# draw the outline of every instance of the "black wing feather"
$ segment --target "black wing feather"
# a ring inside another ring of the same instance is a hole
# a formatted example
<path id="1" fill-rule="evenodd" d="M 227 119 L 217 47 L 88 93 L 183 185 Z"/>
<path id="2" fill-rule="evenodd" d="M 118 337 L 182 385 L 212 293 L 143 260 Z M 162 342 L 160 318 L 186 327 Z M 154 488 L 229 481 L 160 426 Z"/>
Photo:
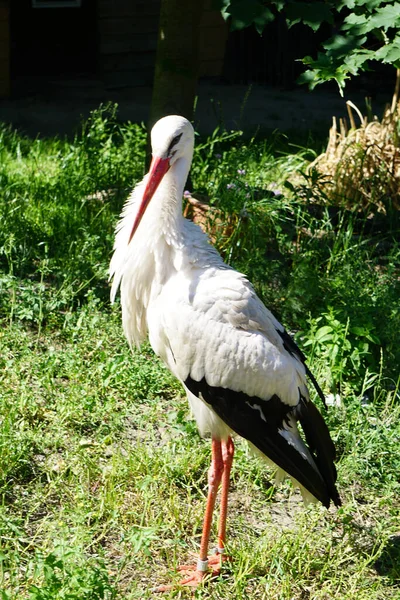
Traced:
<path id="1" fill-rule="evenodd" d="M 305 367 L 307 376 L 309 377 L 315 389 L 323 403 L 326 409 L 327 408 L 326 401 L 324 394 L 321 389 L 317 381 L 306 363 L 306 358 L 303 352 L 299 349 L 297 345 L 292 338 L 287 332 L 286 330 L 275 329 L 280 336 L 283 342 L 284 348 L 293 356 L 297 357 L 304 366 Z"/>
<path id="2" fill-rule="evenodd" d="M 205 378 L 197 382 L 189 376 L 184 383 L 194 395 L 209 404 L 218 416 L 235 432 L 249 441 L 276 464 L 293 477 L 328 508 L 331 498 L 336 504 L 339 497 L 335 487 L 336 471 L 333 463 L 334 457 L 334 448 L 324 421 L 315 406 L 309 401 L 304 401 L 300 408 L 286 405 L 275 395 L 267 401 L 255 397 L 251 397 L 242 392 L 237 392 L 224 388 L 209 386 Z M 297 450 L 284 436 L 284 424 L 288 422 L 289 413 L 304 424 L 303 429 L 313 457 L 315 464 Z M 321 434 L 313 434 L 313 427 L 320 427 L 322 420 L 324 428 Z M 309 411 L 309 404 L 314 408 Z"/>

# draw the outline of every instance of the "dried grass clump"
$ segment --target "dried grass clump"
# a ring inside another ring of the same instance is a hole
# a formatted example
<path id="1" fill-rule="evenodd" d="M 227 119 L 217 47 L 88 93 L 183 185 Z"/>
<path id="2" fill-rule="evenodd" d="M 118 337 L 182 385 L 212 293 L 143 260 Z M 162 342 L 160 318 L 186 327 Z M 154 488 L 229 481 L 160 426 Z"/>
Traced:
<path id="1" fill-rule="evenodd" d="M 225 212 L 218 208 L 209 204 L 209 197 L 197 195 L 198 197 L 189 195 L 185 197 L 186 203 L 183 213 L 184 217 L 189 219 L 201 227 L 204 232 L 208 234 L 210 241 L 214 244 L 219 243 L 221 252 L 223 253 L 223 249 L 221 249 L 221 245 L 224 241 L 229 240 L 237 227 L 239 220 L 239 216 L 235 214 L 225 214 Z"/>
<path id="2" fill-rule="evenodd" d="M 345 206 L 350 209 L 367 210 L 374 209 L 386 213 L 386 209 L 390 204 L 396 208 L 400 209 L 400 103 L 399 99 L 400 79 L 400 70 L 398 70 L 395 91 L 391 105 L 386 107 L 381 121 L 376 117 L 365 117 L 352 102 L 348 101 L 347 106 L 350 124 L 349 130 L 346 119 L 340 119 L 338 131 L 336 118 L 333 116 L 333 124 L 330 130 L 329 139 L 326 151 L 322 154 L 309 166 L 308 173 L 314 171 L 312 180 L 317 182 L 318 189 L 328 202 Z M 356 127 L 353 110 L 360 118 L 360 126 Z"/>

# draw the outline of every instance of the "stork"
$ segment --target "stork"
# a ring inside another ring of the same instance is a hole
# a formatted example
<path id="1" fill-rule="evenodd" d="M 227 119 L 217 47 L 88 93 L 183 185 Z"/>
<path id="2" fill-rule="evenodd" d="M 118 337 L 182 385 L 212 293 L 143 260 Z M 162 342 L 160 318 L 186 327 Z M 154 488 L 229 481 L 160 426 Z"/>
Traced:
<path id="1" fill-rule="evenodd" d="M 110 265 L 111 302 L 120 287 L 123 329 L 130 346 L 139 346 L 148 336 L 152 348 L 183 385 L 200 432 L 211 435 L 212 458 L 208 478 L 208 493 L 199 556 L 181 583 L 190 586 L 197 586 L 209 571 L 219 573 L 221 561 L 225 558 L 227 504 L 230 473 L 234 452 L 233 434 L 237 434 L 250 442 L 251 446 L 291 477 L 305 495 L 329 507 L 331 501 L 339 507 L 340 499 L 336 486 L 335 449 L 323 417 L 309 398 L 306 377 L 310 378 L 323 400 L 323 394 L 305 362 L 305 357 L 284 328 L 260 300 L 246 277 L 226 264 L 200 228 L 182 216 L 182 198 L 193 155 L 194 131 L 189 121 L 180 116 L 167 116 L 158 121 L 151 130 L 152 160 L 149 172 L 135 188 L 125 204 L 117 227 L 113 254 Z M 219 486 L 221 486 L 219 527 L 216 554 L 208 556 L 212 516 Z M 161 586 L 160 591 L 166 591 L 171 586 Z"/>

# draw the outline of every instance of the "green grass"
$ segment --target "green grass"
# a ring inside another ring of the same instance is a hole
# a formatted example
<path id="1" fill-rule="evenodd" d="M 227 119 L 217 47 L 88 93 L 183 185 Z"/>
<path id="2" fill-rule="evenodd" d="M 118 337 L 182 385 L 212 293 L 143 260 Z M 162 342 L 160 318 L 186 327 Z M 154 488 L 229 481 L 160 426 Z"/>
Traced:
<path id="1" fill-rule="evenodd" d="M 119 124 L 114 106 L 95 112 L 73 140 L 29 140 L 6 128 L 1 128 L 0 173 L 0 493 L 0 599 L 58 600 L 137 599 L 153 597 L 152 586 L 178 579 L 175 568 L 196 553 L 200 537 L 210 453 L 208 441 L 200 439 L 180 387 L 147 346 L 133 355 L 122 336 L 119 306 L 109 307 L 107 273 L 117 215 L 129 188 L 142 177 L 145 146 L 144 130 L 135 124 Z M 233 469 L 228 529 L 229 549 L 233 559 L 219 579 L 194 593 L 197 598 L 289 600 L 392 600 L 400 598 L 400 399 L 398 383 L 399 347 L 399 228 L 396 215 L 368 218 L 359 213 L 309 202 L 303 190 L 284 183 L 313 157 L 313 149 L 293 148 L 283 139 L 245 141 L 236 133 L 216 132 L 212 138 L 198 141 L 193 168 L 193 189 L 211 194 L 221 212 L 242 214 L 233 233 L 218 242 L 228 261 L 248 274 L 264 300 L 296 336 L 325 391 L 341 398 L 325 415 L 340 456 L 338 468 L 343 507 L 337 510 L 313 506 L 306 508 L 288 482 L 275 489 L 272 472 L 239 441 Z M 191 597 L 189 590 L 176 590 L 165 597 Z"/>

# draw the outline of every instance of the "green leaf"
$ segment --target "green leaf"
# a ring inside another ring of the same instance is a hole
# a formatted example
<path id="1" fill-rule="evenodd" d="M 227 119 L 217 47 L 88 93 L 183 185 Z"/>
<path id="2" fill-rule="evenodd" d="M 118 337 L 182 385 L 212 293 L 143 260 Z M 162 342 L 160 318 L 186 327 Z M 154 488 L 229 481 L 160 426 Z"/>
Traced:
<path id="1" fill-rule="evenodd" d="M 371 12 L 381 5 L 381 4 L 385 4 L 386 0 L 356 0 L 355 4 L 354 2 L 354 7 L 366 7 L 362 10 L 366 10 L 370 12 Z"/>
<path id="2" fill-rule="evenodd" d="M 375 58 L 375 52 L 367 50 L 358 50 L 351 54 L 344 60 L 344 64 L 348 71 L 353 75 L 357 75 L 359 69 L 367 70 L 367 61 Z"/>
<path id="3" fill-rule="evenodd" d="M 366 42 L 366 37 L 357 38 L 356 36 L 349 36 L 336 35 L 330 39 L 322 46 L 328 51 L 327 55 L 335 59 L 339 59 L 349 55 L 352 52 Z M 320 55 L 317 56 L 320 58 Z"/>
<path id="4" fill-rule="evenodd" d="M 211 6 L 212 10 L 217 10 L 221 12 L 225 11 L 229 6 L 231 4 L 231 0 L 211 0 Z"/>
<path id="5" fill-rule="evenodd" d="M 285 5 L 285 0 L 271 0 L 271 4 L 274 4 L 279 12 L 280 11 L 281 11 Z"/>
<path id="6" fill-rule="evenodd" d="M 367 15 L 359 15 L 355 13 L 351 13 L 350 15 L 346 17 L 343 23 L 341 30 L 350 32 L 354 36 L 363 35 L 373 29 L 373 27 L 370 27 L 370 19 L 367 19 Z"/>
<path id="7" fill-rule="evenodd" d="M 375 28 L 383 28 L 385 31 L 390 28 L 399 26 L 400 10 L 400 3 L 396 2 L 392 5 L 387 5 L 381 8 L 377 9 L 375 15 L 371 17 L 371 22 Z"/>
<path id="8" fill-rule="evenodd" d="M 261 35 L 267 24 L 274 20 L 274 14 L 258 0 L 231 0 L 229 3 L 227 0 L 223 0 L 224 4 L 221 12 L 224 19 L 231 18 L 231 30 L 241 30 L 253 24 L 260 35 Z"/>
<path id="9" fill-rule="evenodd" d="M 390 63 L 392 64 L 400 61 L 400 34 L 393 39 L 391 43 L 387 44 L 376 51 L 375 56 L 376 60 L 380 60 L 385 63 Z"/>
<path id="10" fill-rule="evenodd" d="M 379 8 L 372 14 L 361 14 L 353 13 L 347 16 L 342 27 L 342 31 L 347 31 L 354 35 L 364 35 L 377 29 L 382 29 L 386 31 L 390 28 L 399 26 L 400 10 L 400 3 L 396 3 L 393 5 L 387 5 L 381 8 Z"/>
<path id="11" fill-rule="evenodd" d="M 331 326 L 327 325 L 320 328 L 316 331 L 315 336 L 315 340 L 320 341 L 318 342 L 326 341 L 330 339 L 332 339 L 332 334 L 333 330 Z"/>
<path id="12" fill-rule="evenodd" d="M 349 74 L 350 69 L 340 64 L 335 64 L 332 58 L 322 53 L 318 53 L 317 61 L 308 56 L 301 60 L 303 63 L 313 68 L 307 71 L 298 78 L 298 83 L 307 83 L 311 90 L 320 84 L 333 79 L 336 81 L 339 87 L 340 94 L 343 95 L 343 90 L 345 86 L 345 81 L 349 78 Z"/>
<path id="13" fill-rule="evenodd" d="M 313 70 L 307 70 L 298 77 L 297 82 L 300 84 L 306 84 L 310 86 L 313 90 L 312 86 L 316 79 L 316 72 Z M 310 57 L 306 57 L 301 61 L 305 64 L 309 64 L 306 61 L 310 59 Z M 286 186 L 286 181 L 285 184 Z"/>
<path id="14" fill-rule="evenodd" d="M 294 2 L 287 5 L 285 13 L 288 25 L 290 27 L 297 23 L 302 22 L 310 27 L 314 32 L 318 30 L 322 23 L 326 22 L 332 25 L 333 21 L 333 15 L 329 6 L 324 2 L 315 2 L 311 3 L 303 2 Z"/>
<path id="15" fill-rule="evenodd" d="M 350 329 L 351 332 L 359 336 L 360 336 L 364 337 L 368 331 L 365 327 L 352 326 Z"/>
<path id="16" fill-rule="evenodd" d="M 380 341 L 378 337 L 372 333 L 370 328 L 366 327 L 365 327 L 354 326 L 350 328 L 351 333 L 353 333 L 356 335 L 367 339 L 375 344 L 379 345 Z M 373 325 L 372 328 L 373 330 Z"/>
<path id="17" fill-rule="evenodd" d="M 338 354 L 340 349 L 338 344 L 336 343 L 335 343 L 332 348 L 330 355 L 330 356 L 333 363 Z"/>
<path id="18" fill-rule="evenodd" d="M 338 2 L 336 7 L 338 11 L 342 10 L 343 8 L 347 8 L 350 10 L 354 9 L 356 2 L 356 0 L 343 0 Z"/>

